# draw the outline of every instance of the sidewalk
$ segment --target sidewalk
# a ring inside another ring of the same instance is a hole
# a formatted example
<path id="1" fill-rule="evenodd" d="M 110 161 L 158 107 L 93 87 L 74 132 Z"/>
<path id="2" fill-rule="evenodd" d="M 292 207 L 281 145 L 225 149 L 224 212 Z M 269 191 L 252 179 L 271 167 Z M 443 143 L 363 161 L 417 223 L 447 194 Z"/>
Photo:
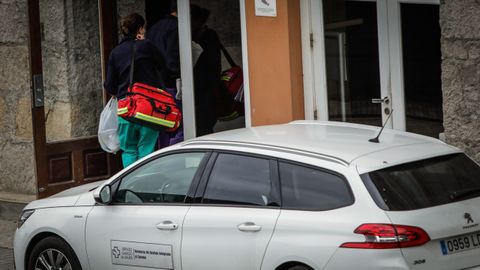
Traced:
<path id="1" fill-rule="evenodd" d="M 12 249 L 2 248 L 0 246 L 0 269 L 5 270 L 14 270 L 13 261 L 14 261 L 13 256 L 13 251 Z"/>
<path id="2" fill-rule="evenodd" d="M 0 269 L 5 270 L 14 270 L 13 261 L 14 263 L 13 254 L 13 239 L 15 231 L 17 226 L 16 221 L 9 220 L 5 220 L 1 219 L 0 222 Z M 1 201 L 0 204 L 4 204 Z"/>
<path id="3" fill-rule="evenodd" d="M 17 220 L 24 206 L 31 200 L 30 196 L 26 196 L 17 194 L 5 193 L 0 193 L 0 270 L 14 270 L 13 245 L 13 240 L 15 231 L 17 227 Z"/>

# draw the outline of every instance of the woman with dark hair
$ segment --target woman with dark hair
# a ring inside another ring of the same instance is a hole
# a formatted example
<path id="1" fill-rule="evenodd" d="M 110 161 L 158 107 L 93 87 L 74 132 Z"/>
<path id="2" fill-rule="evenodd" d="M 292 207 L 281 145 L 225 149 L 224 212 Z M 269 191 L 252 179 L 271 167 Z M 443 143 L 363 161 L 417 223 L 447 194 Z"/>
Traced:
<path id="1" fill-rule="evenodd" d="M 132 62 L 132 56 L 135 49 L 135 62 L 133 76 L 133 83 L 138 82 L 160 88 L 163 86 L 159 72 L 164 66 L 164 59 L 156 47 L 150 42 L 144 39 L 145 31 L 145 21 L 143 17 L 135 12 L 127 16 L 122 20 L 121 29 L 124 37 L 121 41 L 118 46 L 113 49 L 110 55 L 107 70 L 107 77 L 104 86 L 108 93 L 120 99 L 124 98 L 127 94 L 130 81 L 129 75 Z M 122 155 L 123 166 L 126 167 L 141 158 L 153 152 L 155 148 L 156 142 L 159 134 L 157 130 L 131 122 L 119 117 L 118 130 Z"/>

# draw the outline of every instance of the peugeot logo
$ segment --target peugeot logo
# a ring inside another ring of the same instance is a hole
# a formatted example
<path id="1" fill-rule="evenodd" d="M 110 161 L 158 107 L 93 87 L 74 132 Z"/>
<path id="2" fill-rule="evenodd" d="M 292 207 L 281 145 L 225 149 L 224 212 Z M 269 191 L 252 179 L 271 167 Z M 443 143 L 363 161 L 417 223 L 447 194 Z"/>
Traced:
<path id="1" fill-rule="evenodd" d="M 472 218 L 470 213 L 466 213 L 465 212 L 464 217 L 467 221 L 467 224 L 474 223 L 474 220 Z"/>

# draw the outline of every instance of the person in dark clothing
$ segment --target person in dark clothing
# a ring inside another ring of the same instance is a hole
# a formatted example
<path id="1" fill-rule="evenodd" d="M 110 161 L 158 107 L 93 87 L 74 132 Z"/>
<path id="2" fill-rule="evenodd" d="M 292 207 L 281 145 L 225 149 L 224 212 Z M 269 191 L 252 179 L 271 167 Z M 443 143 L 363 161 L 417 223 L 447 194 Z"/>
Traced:
<path id="1" fill-rule="evenodd" d="M 151 41 L 159 50 L 165 58 L 165 66 L 161 71 L 161 76 L 164 81 L 164 89 L 175 97 L 177 96 L 177 90 L 176 82 L 180 77 L 180 64 L 179 41 L 178 27 L 177 10 L 177 0 L 171 0 L 171 11 L 169 15 L 156 23 L 151 27 L 147 34 L 147 39 Z M 163 148 L 177 143 L 183 141 L 183 124 L 174 132 L 170 132 L 160 131 L 160 135 L 158 141 L 158 148 Z M 182 110 L 182 105 L 181 101 L 176 99 L 177 106 Z"/>
<path id="2" fill-rule="evenodd" d="M 165 58 L 165 67 L 161 72 L 164 79 L 165 87 L 168 88 L 176 88 L 176 79 L 180 77 L 180 64 L 179 43 L 178 24 L 176 0 L 171 2 L 171 13 L 164 18 L 153 25 L 149 30 L 147 34 L 147 39 L 157 46 L 157 47 Z"/>
<path id="3" fill-rule="evenodd" d="M 104 86 L 108 93 L 120 99 L 124 98 L 127 94 L 130 81 L 129 76 L 132 60 L 133 46 L 135 43 L 135 65 L 133 78 L 133 82 L 139 82 L 160 88 L 163 84 L 159 72 L 164 66 L 165 62 L 163 57 L 156 47 L 149 41 L 144 39 L 144 28 L 145 20 L 138 14 L 134 13 L 125 17 L 122 21 L 122 33 L 124 37 L 118 46 L 113 49 L 109 57 L 106 80 Z M 154 129 L 131 122 L 119 117 L 118 130 L 123 164 L 126 167 L 141 158 L 149 154 L 154 151 L 156 142 L 158 137 L 158 131 Z"/>
<path id="4" fill-rule="evenodd" d="M 216 122 L 214 90 L 220 87 L 221 75 L 221 44 L 218 35 L 216 31 L 206 26 L 206 22 L 210 14 L 208 10 L 195 5 L 191 5 L 192 40 L 200 45 L 203 50 L 198 59 L 194 67 L 195 104 L 197 132 L 197 135 L 200 136 L 213 133 L 213 128 Z"/>

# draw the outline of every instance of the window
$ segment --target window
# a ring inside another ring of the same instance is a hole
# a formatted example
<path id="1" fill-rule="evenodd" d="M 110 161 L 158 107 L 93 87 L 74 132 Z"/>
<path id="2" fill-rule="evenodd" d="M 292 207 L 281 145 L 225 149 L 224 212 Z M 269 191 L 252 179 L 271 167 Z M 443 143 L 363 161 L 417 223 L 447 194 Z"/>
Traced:
<path id="1" fill-rule="evenodd" d="M 399 211 L 413 210 L 445 204 L 480 196 L 480 166 L 474 162 L 464 154 L 453 154 L 399 165 L 364 174 L 361 176 L 367 188 L 379 207 L 386 210 Z"/>
<path id="2" fill-rule="evenodd" d="M 244 156 L 229 154 L 219 154 L 211 173 L 204 196 L 203 203 L 218 204 L 232 204 L 262 206 L 279 206 L 278 197 L 270 176 L 270 162 L 266 159 Z"/>
<path id="3" fill-rule="evenodd" d="M 162 157 L 151 161 L 132 172 L 123 178 L 116 193 L 114 202 L 119 203 L 137 204 L 146 203 L 179 203 L 184 202 L 194 176 L 205 154 L 206 153 L 182 153 L 178 154 L 174 154 Z"/>
<path id="4" fill-rule="evenodd" d="M 310 168 L 281 162 L 279 165 L 281 184 L 282 184 L 282 206 L 287 209 L 310 210 L 328 210 L 347 206 L 353 204 L 354 200 L 349 187 L 345 180 L 341 177 L 337 175 L 319 170 Z"/>

